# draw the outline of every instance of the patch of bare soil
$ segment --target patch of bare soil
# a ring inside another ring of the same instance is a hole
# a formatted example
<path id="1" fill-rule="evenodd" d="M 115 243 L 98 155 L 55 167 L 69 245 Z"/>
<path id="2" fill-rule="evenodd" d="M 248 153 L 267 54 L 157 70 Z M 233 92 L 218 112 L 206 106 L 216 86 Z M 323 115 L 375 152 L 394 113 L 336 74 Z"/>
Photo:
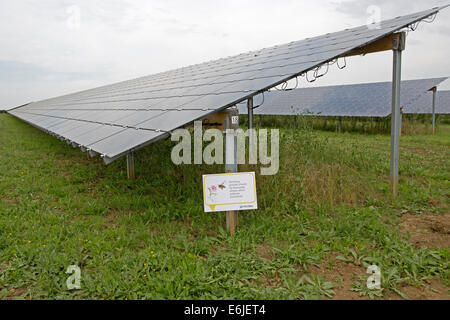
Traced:
<path id="1" fill-rule="evenodd" d="M 358 292 L 350 291 L 353 283 L 359 280 L 359 276 L 363 276 L 367 273 L 363 266 L 338 260 L 334 260 L 333 265 L 327 265 L 323 263 L 317 266 L 311 267 L 311 272 L 324 278 L 338 285 L 333 289 L 335 293 L 333 300 L 367 300 L 370 298 L 366 296 L 360 296 Z"/>
<path id="2" fill-rule="evenodd" d="M 404 148 L 412 152 L 410 153 L 414 153 L 422 155 L 429 155 L 432 151 L 426 148 L 415 147 L 411 147 L 405 146 Z"/>
<path id="3" fill-rule="evenodd" d="M 8 204 L 14 204 L 18 203 L 17 199 L 11 199 L 6 197 L 2 197 L 1 200 Z"/>
<path id="4" fill-rule="evenodd" d="M 114 229 L 118 227 L 117 221 L 120 217 L 119 213 L 111 212 L 105 215 L 104 216 L 105 223 L 104 228 L 109 229 Z"/>
<path id="5" fill-rule="evenodd" d="M 21 296 L 27 292 L 27 289 L 25 288 L 19 288 L 15 289 L 11 289 L 9 292 L 9 294 L 6 298 L 5 296 L 5 300 L 12 300 L 16 297 L 20 297 Z"/>
<path id="6" fill-rule="evenodd" d="M 278 272 L 275 272 L 270 278 L 268 277 L 262 277 L 256 281 L 256 282 L 272 288 L 277 288 L 282 286 L 282 280 Z M 256 280 L 252 280 L 251 280 L 252 282 Z"/>
<path id="7" fill-rule="evenodd" d="M 357 261 L 353 263 L 335 260 L 332 266 L 329 264 L 323 263 L 316 267 L 311 267 L 311 272 L 317 275 L 319 275 L 338 285 L 334 288 L 335 296 L 330 300 L 369 300 L 369 296 L 360 296 L 358 292 L 350 291 L 353 283 L 360 279 L 357 277 L 366 275 L 366 269 Z M 437 279 L 430 280 L 426 280 L 423 284 L 423 286 L 414 286 L 406 283 L 397 289 L 407 296 L 409 300 L 450 300 L 450 289 L 444 285 Z M 374 298 L 377 300 L 403 300 L 404 298 L 394 292 L 385 292 L 384 298 Z"/>
<path id="8" fill-rule="evenodd" d="M 409 232 L 412 244 L 417 247 L 425 246 L 431 248 L 446 248 L 450 247 L 450 211 L 439 215 L 431 215 L 433 214 L 420 215 L 406 214 L 402 216 L 400 226 L 401 232 L 404 233 Z"/>
<path id="9" fill-rule="evenodd" d="M 403 287 L 398 288 L 401 292 L 407 296 L 409 300 L 450 300 L 450 293 L 449 288 L 443 285 L 440 281 L 436 279 L 426 280 L 423 286 L 415 286 L 407 285 Z M 397 293 L 393 293 L 387 298 L 394 300 L 404 300 Z"/>
<path id="10" fill-rule="evenodd" d="M 256 250 L 259 256 L 266 260 L 271 261 L 273 260 L 274 254 L 270 247 L 264 244 L 260 246 L 256 249 Z"/>

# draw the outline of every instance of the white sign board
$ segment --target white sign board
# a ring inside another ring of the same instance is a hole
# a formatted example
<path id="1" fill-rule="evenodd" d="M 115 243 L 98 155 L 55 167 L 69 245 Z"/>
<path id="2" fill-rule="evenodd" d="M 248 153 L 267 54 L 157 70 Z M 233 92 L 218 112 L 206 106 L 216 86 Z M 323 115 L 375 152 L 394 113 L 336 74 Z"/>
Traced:
<path id="1" fill-rule="evenodd" d="M 253 210 L 257 209 L 257 203 L 256 180 L 254 171 L 249 173 L 235 173 L 225 174 L 203 175 L 204 212 L 211 212 L 234 211 L 249 210 Z"/>

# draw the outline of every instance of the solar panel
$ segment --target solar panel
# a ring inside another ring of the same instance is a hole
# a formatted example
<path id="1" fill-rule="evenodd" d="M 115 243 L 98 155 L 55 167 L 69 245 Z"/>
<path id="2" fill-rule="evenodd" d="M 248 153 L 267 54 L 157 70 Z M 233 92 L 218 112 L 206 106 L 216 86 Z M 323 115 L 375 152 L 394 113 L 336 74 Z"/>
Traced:
<path id="1" fill-rule="evenodd" d="M 295 115 L 356 117 L 386 117 L 391 114 L 392 96 L 392 82 L 381 82 L 361 84 L 307 88 L 297 89 L 286 91 L 272 91 L 265 93 L 264 101 L 262 105 L 254 110 L 254 115 Z M 429 79 L 402 81 L 401 90 L 401 97 L 402 105 L 405 106 L 414 99 L 418 99 L 430 89 L 437 86 L 449 78 L 433 78 Z M 239 110 L 241 114 L 247 114 L 247 107 L 240 105 Z"/>
<path id="2" fill-rule="evenodd" d="M 438 7 L 421 12 L 381 22 L 379 29 L 364 26 L 277 46 L 191 66 L 63 96 L 45 100 L 12 110 L 11 114 L 26 121 L 39 128 L 86 150 L 103 156 L 105 163 L 109 163 L 131 151 L 152 143 L 168 135 L 173 130 L 209 116 L 214 113 L 232 106 L 297 76 L 373 42 L 422 20 L 432 16 L 445 7 Z"/>
<path id="3" fill-rule="evenodd" d="M 432 104 L 433 96 L 432 92 L 427 92 L 408 104 L 404 111 L 405 114 L 432 114 Z M 437 91 L 435 111 L 435 114 L 450 114 L 450 91 Z"/>

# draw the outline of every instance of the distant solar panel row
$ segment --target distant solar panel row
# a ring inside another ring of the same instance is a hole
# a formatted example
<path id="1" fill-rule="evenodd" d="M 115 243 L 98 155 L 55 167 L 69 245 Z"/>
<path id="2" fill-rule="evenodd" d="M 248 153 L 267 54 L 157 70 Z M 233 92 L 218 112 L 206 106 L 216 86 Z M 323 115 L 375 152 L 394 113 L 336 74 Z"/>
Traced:
<path id="1" fill-rule="evenodd" d="M 432 104 L 433 96 L 431 92 L 429 92 L 410 102 L 407 109 L 403 112 L 406 114 L 432 114 Z M 435 114 L 450 114 L 450 91 L 437 91 L 435 111 Z"/>
<path id="2" fill-rule="evenodd" d="M 432 16 L 445 7 L 438 7 L 418 13 L 382 22 L 380 29 L 364 26 L 234 56 L 106 86 L 33 103 L 29 105 L 9 111 L 13 115 L 90 152 L 102 155 L 106 163 L 166 136 L 172 131 L 243 101 L 256 94 L 262 92 L 348 53 L 354 49 L 364 46 L 424 19 Z"/>
<path id="3" fill-rule="evenodd" d="M 264 101 L 262 105 L 254 110 L 254 115 L 300 115 L 321 116 L 332 117 L 330 116 L 353 117 L 386 117 L 391 114 L 392 96 L 392 82 L 380 82 L 375 83 L 307 88 L 297 89 L 286 91 L 272 91 L 265 93 Z M 422 96 L 427 97 L 427 91 L 436 86 L 449 78 L 435 78 L 431 79 L 402 81 L 401 90 L 401 100 L 404 111 L 410 109 L 410 103 L 420 100 Z M 248 111 L 246 106 L 240 105 L 239 110 L 241 114 L 247 114 Z M 429 106 L 431 109 L 431 102 Z"/>

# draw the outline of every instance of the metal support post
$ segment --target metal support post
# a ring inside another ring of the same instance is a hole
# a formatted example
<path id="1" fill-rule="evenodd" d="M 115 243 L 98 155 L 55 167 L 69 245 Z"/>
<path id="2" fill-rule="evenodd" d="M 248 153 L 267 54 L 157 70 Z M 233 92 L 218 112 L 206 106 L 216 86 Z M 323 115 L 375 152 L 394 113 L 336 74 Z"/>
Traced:
<path id="1" fill-rule="evenodd" d="M 432 89 L 433 93 L 432 111 L 432 132 L 434 136 L 436 129 L 436 109 L 435 111 L 436 106 L 437 90 L 437 88 L 435 87 Z"/>
<path id="2" fill-rule="evenodd" d="M 253 114 L 254 102 L 253 97 L 251 98 L 249 98 L 247 102 L 248 114 L 248 119 L 249 139 L 249 147 L 251 153 L 252 151 L 254 139 L 253 133 L 254 125 L 254 112 Z"/>
<path id="3" fill-rule="evenodd" d="M 403 120 L 403 108 L 400 108 L 400 135 L 399 133 L 400 137 L 402 136 Z"/>
<path id="4" fill-rule="evenodd" d="M 400 103 L 401 81 L 402 52 L 405 48 L 405 41 L 406 37 L 405 33 L 401 33 L 401 35 L 398 39 L 394 39 L 393 54 L 393 72 L 392 95 L 392 108 L 391 131 L 391 150 L 390 169 L 390 173 L 392 192 L 394 197 L 398 197 L 399 169 L 399 146 L 400 140 L 401 120 Z"/>

